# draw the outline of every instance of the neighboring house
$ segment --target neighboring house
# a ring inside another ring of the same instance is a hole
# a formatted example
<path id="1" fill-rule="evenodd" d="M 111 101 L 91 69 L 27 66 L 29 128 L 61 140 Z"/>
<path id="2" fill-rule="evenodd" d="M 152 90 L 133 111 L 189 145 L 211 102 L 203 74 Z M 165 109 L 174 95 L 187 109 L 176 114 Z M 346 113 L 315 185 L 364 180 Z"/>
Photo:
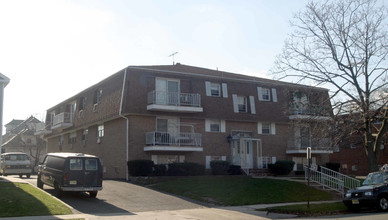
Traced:
<path id="1" fill-rule="evenodd" d="M 126 174 L 126 160 L 145 159 L 152 160 L 156 164 L 166 164 L 176 162 L 193 162 L 202 164 L 209 168 L 211 160 L 226 160 L 245 169 L 264 168 L 278 160 L 292 160 L 296 162 L 294 170 L 301 169 L 306 162 L 306 147 L 312 147 L 313 164 L 324 164 L 329 161 L 329 156 L 332 152 L 331 143 L 325 122 L 331 121 L 332 111 L 329 99 L 328 90 L 320 88 L 295 84 L 179 64 L 174 65 L 158 66 L 130 66 L 124 69 L 47 110 L 46 127 L 37 133 L 44 134 L 48 142 L 48 152 L 78 152 L 94 154 L 102 159 L 106 178 L 124 178 Z"/>
<path id="2" fill-rule="evenodd" d="M 39 161 L 43 159 L 43 157 L 46 153 L 46 143 L 42 137 L 35 135 L 36 130 L 41 130 L 41 126 L 45 124 L 32 116 L 25 120 L 13 120 L 5 125 L 6 129 L 6 134 L 3 135 L 2 153 L 7 152 L 23 152 L 29 155 L 31 162 L 34 167 L 38 165 Z"/>
<path id="3" fill-rule="evenodd" d="M 363 145 L 363 134 L 355 129 L 363 126 L 359 124 L 363 122 L 356 113 L 352 115 L 344 115 L 340 116 L 337 120 L 339 131 L 343 134 L 337 134 L 340 139 L 334 152 L 330 157 L 330 162 L 340 164 L 340 172 L 347 175 L 358 176 L 363 176 L 367 175 L 370 171 L 369 167 L 366 153 L 365 149 Z M 381 166 L 388 163 L 388 134 L 385 134 L 385 138 L 380 148 L 380 154 L 378 164 Z M 375 126 L 382 125 L 377 119 Z"/>

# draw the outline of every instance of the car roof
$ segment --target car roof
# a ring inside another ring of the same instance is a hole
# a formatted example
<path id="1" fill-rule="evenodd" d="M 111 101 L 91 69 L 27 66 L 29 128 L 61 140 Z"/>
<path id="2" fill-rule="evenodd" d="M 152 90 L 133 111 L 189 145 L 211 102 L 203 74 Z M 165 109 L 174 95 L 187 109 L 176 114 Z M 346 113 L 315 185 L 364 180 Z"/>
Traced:
<path id="1" fill-rule="evenodd" d="M 20 152 L 6 152 L 8 153 L 3 153 L 0 155 L 10 155 L 15 154 L 26 155 L 26 153 Z"/>
<path id="2" fill-rule="evenodd" d="M 58 152 L 56 153 L 48 153 L 47 155 L 55 156 L 60 157 L 66 158 L 71 157 L 88 157 L 97 158 L 96 156 L 87 154 L 79 153 L 62 152 Z"/>

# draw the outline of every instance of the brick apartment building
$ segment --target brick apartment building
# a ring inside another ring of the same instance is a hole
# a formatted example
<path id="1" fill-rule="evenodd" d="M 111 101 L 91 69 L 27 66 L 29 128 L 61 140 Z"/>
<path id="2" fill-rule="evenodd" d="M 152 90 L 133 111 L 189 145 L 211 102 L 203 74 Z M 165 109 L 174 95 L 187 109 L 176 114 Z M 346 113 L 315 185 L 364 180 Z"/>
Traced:
<path id="1" fill-rule="evenodd" d="M 245 169 L 266 167 L 268 163 L 272 163 L 278 160 L 292 160 L 296 162 L 295 171 L 306 163 L 306 147 L 312 147 L 313 164 L 323 164 L 329 161 L 329 156 L 333 151 L 325 122 L 331 120 L 332 112 L 327 89 L 306 86 L 191 66 L 177 64 L 161 66 L 130 66 L 116 73 L 70 98 L 47 110 L 46 129 L 37 133 L 44 134 L 48 142 L 48 152 L 78 152 L 94 154 L 102 159 L 106 178 L 124 178 L 126 174 L 126 161 L 137 159 L 153 160 L 157 164 L 165 164 L 175 162 L 193 162 L 202 164 L 209 168 L 211 160 L 226 160 Z"/>

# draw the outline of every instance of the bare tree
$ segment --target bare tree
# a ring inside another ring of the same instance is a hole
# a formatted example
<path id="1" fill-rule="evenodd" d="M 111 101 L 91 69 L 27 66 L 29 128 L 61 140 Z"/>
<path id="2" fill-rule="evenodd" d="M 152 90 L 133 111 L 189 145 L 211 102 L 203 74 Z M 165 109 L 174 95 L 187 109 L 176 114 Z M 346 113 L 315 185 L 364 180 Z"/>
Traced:
<path id="1" fill-rule="evenodd" d="M 283 51 L 277 58 L 273 72 L 278 78 L 288 78 L 314 85 L 323 85 L 329 87 L 333 107 L 338 114 L 350 114 L 355 113 L 362 123 L 360 127 L 353 127 L 363 135 L 363 143 L 371 172 L 377 170 L 380 148 L 384 136 L 388 129 L 387 112 L 387 86 L 388 78 L 387 74 L 388 66 L 387 60 L 388 50 L 387 26 L 386 19 L 388 9 L 377 0 L 327 0 L 325 1 L 311 1 L 307 4 L 305 9 L 295 15 L 291 24 L 294 30 L 285 43 Z"/>

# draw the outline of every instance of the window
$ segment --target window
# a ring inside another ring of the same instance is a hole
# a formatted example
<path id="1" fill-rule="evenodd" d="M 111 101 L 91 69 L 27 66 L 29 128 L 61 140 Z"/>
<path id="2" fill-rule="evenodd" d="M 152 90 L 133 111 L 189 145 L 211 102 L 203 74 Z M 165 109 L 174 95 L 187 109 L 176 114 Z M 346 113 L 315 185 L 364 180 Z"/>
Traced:
<path id="1" fill-rule="evenodd" d="M 85 170 L 97 170 L 98 165 L 97 164 L 97 159 L 85 159 Z"/>
<path id="2" fill-rule="evenodd" d="M 99 89 L 95 91 L 95 95 L 94 104 L 97 104 L 101 102 L 102 93 L 102 89 Z"/>
<path id="3" fill-rule="evenodd" d="M 80 97 L 79 102 L 79 110 L 84 110 L 86 106 L 86 97 Z"/>
<path id="4" fill-rule="evenodd" d="M 98 128 L 98 136 L 99 138 L 104 136 L 104 125 L 99 125 Z"/>
<path id="5" fill-rule="evenodd" d="M 82 170 L 83 168 L 82 163 L 82 159 L 78 158 L 71 158 L 70 161 L 70 170 Z"/>
<path id="6" fill-rule="evenodd" d="M 243 113 L 247 112 L 247 97 L 242 96 L 238 96 L 237 99 L 238 107 L 238 111 L 241 112 L 245 112 Z"/>
<path id="7" fill-rule="evenodd" d="M 76 133 L 71 133 L 69 136 L 68 143 L 70 144 L 74 144 L 76 141 Z"/>
<path id="8" fill-rule="evenodd" d="M 225 120 L 216 120 L 218 119 L 211 120 L 207 119 L 205 122 L 205 131 L 208 132 L 225 132 Z"/>
<path id="9" fill-rule="evenodd" d="M 353 149 L 357 148 L 357 145 L 353 143 L 351 143 L 350 146 L 351 149 Z"/>
<path id="10" fill-rule="evenodd" d="M 266 88 L 262 88 L 262 99 L 265 101 L 270 101 L 270 89 Z"/>
<path id="11" fill-rule="evenodd" d="M 262 125 L 262 134 L 271 134 L 271 124 L 266 122 L 263 122 Z"/>
<path id="12" fill-rule="evenodd" d="M 84 129 L 86 130 L 83 130 L 82 139 L 82 141 L 87 141 L 88 137 L 87 138 L 88 134 L 88 129 Z"/>
<path id="13" fill-rule="evenodd" d="M 275 123 L 267 122 L 258 122 L 258 134 L 264 134 L 275 135 L 276 133 L 276 125 Z"/>
<path id="14" fill-rule="evenodd" d="M 358 170 L 358 166 L 356 165 L 352 165 L 352 171 L 357 171 Z"/>
<path id="15" fill-rule="evenodd" d="M 221 89 L 220 84 L 215 83 L 211 83 L 211 96 L 221 97 L 220 96 L 220 91 Z"/>

